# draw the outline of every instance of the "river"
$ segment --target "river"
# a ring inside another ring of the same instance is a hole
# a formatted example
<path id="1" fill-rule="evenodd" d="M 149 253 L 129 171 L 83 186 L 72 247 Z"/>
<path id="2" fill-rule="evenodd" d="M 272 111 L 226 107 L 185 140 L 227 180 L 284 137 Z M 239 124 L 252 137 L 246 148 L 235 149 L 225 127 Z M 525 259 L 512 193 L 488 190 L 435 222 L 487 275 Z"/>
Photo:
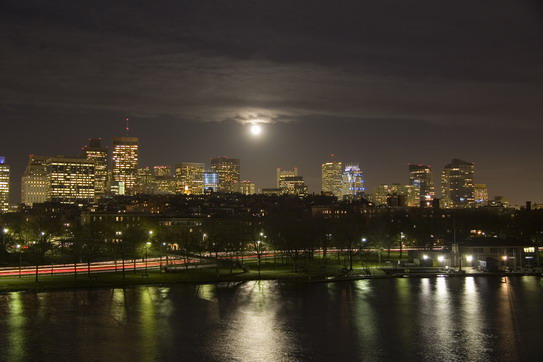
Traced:
<path id="1" fill-rule="evenodd" d="M 0 294 L 0 359 L 11 361 L 29 360 L 52 361 L 343 361 L 526 361 L 539 359 L 543 316 L 543 285 L 540 277 L 516 277 L 503 280 L 497 277 L 467 277 L 463 278 L 406 278 L 330 283 L 289 283 L 270 281 L 207 285 L 146 286 L 127 288 L 76 290 L 35 293 L 16 292 Z"/>

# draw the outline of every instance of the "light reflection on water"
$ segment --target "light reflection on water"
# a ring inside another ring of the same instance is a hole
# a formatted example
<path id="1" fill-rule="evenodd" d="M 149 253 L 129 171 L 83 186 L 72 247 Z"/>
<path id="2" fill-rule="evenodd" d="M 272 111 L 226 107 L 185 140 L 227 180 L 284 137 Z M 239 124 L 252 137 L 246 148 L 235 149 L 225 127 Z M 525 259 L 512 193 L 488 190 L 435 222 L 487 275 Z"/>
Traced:
<path id="1" fill-rule="evenodd" d="M 25 345 L 24 334 L 24 328 L 26 321 L 23 305 L 21 298 L 21 293 L 11 293 L 9 300 L 9 307 L 8 328 L 13 332 L 8 335 L 8 349 L 4 350 L 7 354 L 9 360 L 24 360 L 24 354 Z"/>
<path id="2" fill-rule="evenodd" d="M 150 286 L 124 289 L 83 290 L 40 293 L 0 293 L 0 350 L 4 353 L 0 359 L 15 360 L 158 360 L 244 361 L 362 360 L 367 361 L 453 361 L 524 360 L 537 359 L 537 346 L 541 337 L 539 322 L 542 318 L 543 289 L 539 278 L 514 278 L 503 284 L 499 278 L 442 278 L 367 280 L 353 282 L 321 284 L 286 284 L 270 281 L 209 285 L 180 285 L 169 287 Z"/>

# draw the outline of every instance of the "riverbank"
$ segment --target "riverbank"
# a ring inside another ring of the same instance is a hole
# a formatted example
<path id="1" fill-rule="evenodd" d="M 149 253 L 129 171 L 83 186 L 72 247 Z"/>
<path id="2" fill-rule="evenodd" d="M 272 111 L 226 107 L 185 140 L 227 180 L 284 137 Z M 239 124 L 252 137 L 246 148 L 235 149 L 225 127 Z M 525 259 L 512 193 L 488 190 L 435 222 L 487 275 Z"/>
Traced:
<path id="1" fill-rule="evenodd" d="M 72 274 L 58 275 L 40 275 L 37 283 L 34 275 L 7 277 L 0 278 L 0 293 L 21 291 L 28 292 L 37 292 L 59 290 L 70 290 L 84 288 L 118 288 L 143 285 L 170 285 L 186 283 L 197 284 L 240 282 L 262 280 L 278 280 L 290 282 L 313 282 L 320 283 L 349 281 L 369 279 L 400 278 L 463 277 L 509 277 L 531 275 L 541 277 L 541 273 L 484 273 L 480 272 L 470 273 L 444 273 L 440 272 L 424 273 L 406 273 L 402 275 L 387 274 L 378 269 L 372 269 L 373 273 L 368 273 L 358 270 L 345 274 L 343 269 L 334 267 L 318 271 L 303 270 L 295 273 L 292 268 L 286 266 L 282 268 L 263 268 L 259 273 L 257 269 L 246 272 L 220 269 L 218 275 L 215 268 L 191 269 L 184 271 L 180 270 L 173 273 L 165 273 L 158 270 L 150 270 L 146 273 L 141 270 L 126 272 L 124 278 L 121 272 L 94 273 L 89 275 L 81 273 L 76 276 Z"/>
<path id="2" fill-rule="evenodd" d="M 291 267 L 287 268 L 262 269 L 260 273 L 255 269 L 248 272 L 236 271 L 231 272 L 227 269 L 220 269 L 218 274 L 215 268 L 190 269 L 186 271 L 181 270 L 171 273 L 165 273 L 158 270 L 150 270 L 146 273 L 141 270 L 126 272 L 124 278 L 121 272 L 110 272 L 86 274 L 82 272 L 76 276 L 72 274 L 56 275 L 39 275 L 39 282 L 35 281 L 35 275 L 24 275 L 20 278 L 16 276 L 0 278 L 0 292 L 8 292 L 21 291 L 34 292 L 86 288 L 113 288 L 143 285 L 167 285 L 184 283 L 201 284 L 224 282 L 239 282 L 257 280 L 281 280 L 297 282 L 302 282 L 312 278 L 323 278 L 338 274 L 335 268 L 323 273 L 293 272 Z"/>

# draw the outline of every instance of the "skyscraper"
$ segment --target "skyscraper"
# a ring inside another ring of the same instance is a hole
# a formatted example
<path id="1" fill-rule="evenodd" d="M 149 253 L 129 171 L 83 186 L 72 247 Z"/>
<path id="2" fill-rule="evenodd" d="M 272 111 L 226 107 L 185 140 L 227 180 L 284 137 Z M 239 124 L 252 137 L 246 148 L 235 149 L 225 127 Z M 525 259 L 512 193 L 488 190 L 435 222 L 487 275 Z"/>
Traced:
<path id="1" fill-rule="evenodd" d="M 359 199 L 363 196 L 365 188 L 364 187 L 363 173 L 360 169 L 359 164 L 355 163 L 350 164 L 346 164 L 344 171 L 342 175 L 342 199 Z"/>
<path id="2" fill-rule="evenodd" d="M 219 177 L 217 172 L 209 171 L 209 170 L 204 172 L 204 191 L 207 195 L 207 193 L 217 192 L 218 190 Z"/>
<path id="3" fill-rule="evenodd" d="M 239 159 L 224 157 L 211 158 L 211 170 L 217 173 L 219 177 L 219 183 L 218 187 L 220 192 L 236 192 L 239 190 L 236 189 L 237 185 L 240 181 L 240 161 Z"/>
<path id="4" fill-rule="evenodd" d="M 172 175 L 171 166 L 154 166 L 155 191 L 155 194 L 173 194 L 176 192 L 176 188 L 177 184 L 175 179 Z"/>
<path id="5" fill-rule="evenodd" d="M 180 194 L 194 194 L 199 195 L 204 193 L 204 180 L 205 164 L 201 163 L 183 162 L 184 163 L 177 164 L 175 170 L 175 174 L 177 185 L 176 192 Z"/>
<path id="6" fill-rule="evenodd" d="M 136 184 L 134 190 L 135 193 L 141 194 L 145 194 L 149 195 L 155 193 L 155 177 L 152 171 L 148 166 L 144 168 L 138 168 L 137 173 L 136 180 Z"/>
<path id="7" fill-rule="evenodd" d="M 162 165 L 160 166 L 154 166 L 154 174 L 156 177 L 165 176 L 172 176 L 171 167 L 169 166 Z"/>
<path id="8" fill-rule="evenodd" d="M 66 204 L 82 204 L 95 201 L 95 193 L 94 189 L 95 185 L 95 161 L 82 158 L 72 158 L 61 156 L 47 158 L 47 172 L 49 182 L 47 196 L 47 200 L 53 202 L 58 202 Z"/>
<path id="9" fill-rule="evenodd" d="M 42 203 L 47 201 L 47 194 L 49 186 L 49 182 L 47 170 L 47 162 L 48 156 L 30 155 L 28 163 L 22 178 L 21 191 L 21 201 L 23 204 L 31 206 L 37 203 Z"/>
<path id="10" fill-rule="evenodd" d="M 417 207 L 420 205 L 420 188 L 414 185 L 386 184 L 382 184 L 374 189 L 372 200 L 376 205 L 400 206 Z"/>
<path id="11" fill-rule="evenodd" d="M 434 186 L 432 173 L 430 165 L 418 164 L 409 164 L 409 183 L 414 186 L 420 188 L 420 205 L 427 207 L 432 206 L 432 201 L 435 197 L 435 190 Z"/>
<path id="12" fill-rule="evenodd" d="M 486 184 L 474 184 L 474 202 L 476 206 L 484 206 L 488 204 L 489 198 L 488 193 L 488 189 Z"/>
<path id="13" fill-rule="evenodd" d="M 82 150 L 83 157 L 89 160 L 94 160 L 95 164 L 95 193 L 96 199 L 100 199 L 107 193 L 108 175 L 108 147 L 102 147 L 100 138 L 91 138 L 88 145 L 84 146 Z"/>
<path id="14" fill-rule="evenodd" d="M 282 194 L 287 194 L 292 195 L 303 196 L 307 194 L 308 189 L 302 176 L 282 176 L 280 181 L 279 188 Z"/>
<path id="15" fill-rule="evenodd" d="M 253 182 L 249 181 L 241 181 L 238 185 L 239 193 L 240 193 L 244 195 L 251 195 L 255 194 L 255 185 Z"/>
<path id="16" fill-rule="evenodd" d="M 444 168 L 441 174 L 441 188 L 442 198 L 441 202 L 443 207 L 448 208 L 465 208 L 474 206 L 474 185 L 473 181 L 474 173 L 474 165 L 475 164 L 458 159 L 453 159 L 450 164 L 447 164 Z"/>
<path id="17" fill-rule="evenodd" d="M 277 188 L 281 188 L 281 181 L 285 179 L 287 177 L 294 177 L 298 176 L 298 168 L 294 166 L 293 170 L 281 170 L 281 168 L 276 168 L 276 186 Z"/>
<path id="18" fill-rule="evenodd" d="M 340 197 L 342 193 L 343 166 L 342 162 L 333 161 L 322 164 L 322 192 L 325 194 L 332 195 L 338 197 Z"/>
<path id="19" fill-rule="evenodd" d="M 9 201 L 10 179 L 10 167 L 5 162 L 5 157 L 0 156 L 0 213 L 4 213 L 9 211 Z"/>
<path id="20" fill-rule="evenodd" d="M 111 190 L 113 194 L 126 195 L 133 194 L 136 181 L 138 162 L 138 137 L 113 137 L 112 164 L 112 179 Z"/>

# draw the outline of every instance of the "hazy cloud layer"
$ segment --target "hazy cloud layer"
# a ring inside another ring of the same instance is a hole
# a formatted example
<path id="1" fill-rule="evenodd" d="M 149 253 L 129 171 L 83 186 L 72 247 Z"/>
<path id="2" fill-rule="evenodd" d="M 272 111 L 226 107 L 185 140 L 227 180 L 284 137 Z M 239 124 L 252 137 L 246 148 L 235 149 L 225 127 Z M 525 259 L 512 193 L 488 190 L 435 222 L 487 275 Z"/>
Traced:
<path id="1" fill-rule="evenodd" d="M 94 108 L 152 115 L 170 115 L 183 119 L 210 121 L 241 118 L 254 113 L 278 120 L 317 115 L 353 118 L 414 117 L 434 122 L 518 122 L 535 125 L 540 121 L 543 65 L 541 18 L 535 2 L 523 1 L 379 1 L 212 1 L 150 2 L 146 1 L 108 2 L 7 2 L 2 17 L 1 97 L 4 108 L 12 104 L 25 104 L 44 107 Z"/>

